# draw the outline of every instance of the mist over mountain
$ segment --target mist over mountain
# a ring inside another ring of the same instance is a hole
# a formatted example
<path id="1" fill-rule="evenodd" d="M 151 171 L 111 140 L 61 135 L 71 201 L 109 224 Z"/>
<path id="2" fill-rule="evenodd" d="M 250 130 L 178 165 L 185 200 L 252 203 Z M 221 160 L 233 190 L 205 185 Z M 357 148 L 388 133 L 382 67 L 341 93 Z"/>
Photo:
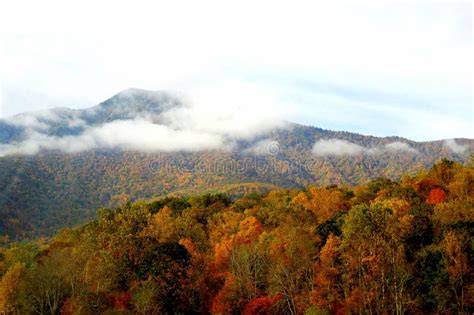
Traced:
<path id="1" fill-rule="evenodd" d="M 93 107 L 81 110 L 82 109 L 57 108 L 20 114 L 9 118 L 0 120 L 0 143 L 4 155 L 8 144 L 12 148 L 17 148 L 17 153 L 35 153 L 42 149 L 75 150 L 53 145 L 54 141 L 63 138 L 80 136 L 95 127 L 102 126 L 115 121 L 126 121 L 141 118 L 157 119 L 160 114 L 171 108 L 175 108 L 180 105 L 180 101 L 169 93 L 132 89 L 128 89 Z M 27 145 L 35 140 L 37 143 L 35 152 L 21 149 Z M 82 140 L 78 138 L 67 138 L 69 139 Z M 49 144 L 46 140 L 50 140 Z"/>
<path id="2" fill-rule="evenodd" d="M 248 102 L 249 97 L 240 95 L 226 99 L 202 95 L 193 99 L 168 92 L 128 89 L 93 107 L 85 109 L 60 108 L 17 115 L 0 121 L 0 210 L 2 218 L 0 235 L 9 235 L 12 239 L 56 232 L 58 228 L 78 223 L 94 217 L 96 207 L 113 206 L 129 201 L 169 194 L 185 194 L 209 191 L 226 191 L 237 195 L 252 191 L 260 191 L 275 187 L 303 187 L 313 185 L 355 185 L 382 176 L 395 179 L 406 173 L 410 174 L 425 169 L 441 158 L 446 157 L 465 164 L 474 150 L 474 139 L 453 139 L 425 142 L 417 142 L 398 137 L 375 137 L 340 131 L 332 131 L 288 122 L 270 98 L 252 95 L 261 107 L 257 108 Z M 225 101 L 234 105 L 220 108 L 214 103 Z"/>
<path id="3" fill-rule="evenodd" d="M 233 95 L 219 98 L 209 98 L 209 94 L 193 98 L 169 92 L 128 89 L 91 108 L 81 109 L 57 108 L 20 114 L 0 121 L 0 156 L 30 154 L 35 154 L 41 151 L 79 152 L 94 149 L 129 149 L 147 152 L 197 151 L 210 149 L 249 150 L 238 145 L 241 140 L 252 141 L 256 139 L 255 145 L 262 146 L 261 136 L 269 132 L 281 129 L 290 130 L 298 125 L 286 122 L 284 115 L 273 101 L 254 94 L 237 98 Z M 313 153 L 317 156 L 375 154 L 384 151 L 402 151 L 416 153 L 416 149 L 411 147 L 415 142 L 395 137 L 386 138 L 382 145 L 374 138 L 368 143 L 353 143 L 343 138 L 335 136 L 334 138 L 326 138 L 318 142 L 314 139 Z M 463 139 L 450 139 L 445 141 L 446 146 L 456 153 L 462 154 L 469 148 Z M 247 89 L 241 93 L 248 93 Z"/>
<path id="4" fill-rule="evenodd" d="M 188 97 L 175 95 L 169 92 L 151 91 L 132 89 L 125 90 L 96 106 L 84 110 L 56 109 L 21 114 L 2 121 L 0 127 L 0 155 L 35 154 L 43 150 L 58 150 L 64 152 L 77 152 L 95 149 L 128 149 L 146 152 L 196 151 L 215 149 L 232 149 L 239 140 L 252 139 L 261 133 L 285 125 L 282 114 L 277 109 L 274 101 L 245 87 L 242 94 L 236 96 L 225 92 L 225 96 L 209 91 Z M 258 109 L 254 107 L 252 102 L 258 103 Z M 223 104 L 230 106 L 219 106 Z"/>

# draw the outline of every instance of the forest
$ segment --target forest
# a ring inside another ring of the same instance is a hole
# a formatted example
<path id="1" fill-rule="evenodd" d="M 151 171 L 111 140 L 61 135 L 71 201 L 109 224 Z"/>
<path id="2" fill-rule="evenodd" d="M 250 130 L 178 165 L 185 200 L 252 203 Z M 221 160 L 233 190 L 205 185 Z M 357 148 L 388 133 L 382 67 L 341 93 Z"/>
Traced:
<path id="1" fill-rule="evenodd" d="M 403 176 L 398 180 L 378 178 L 359 186 L 334 185 L 301 189 L 275 189 L 234 198 L 222 193 L 185 196 L 169 196 L 97 210 L 97 219 L 76 227 L 63 229 L 53 237 L 13 243 L 0 247 L 0 313 L 11 314 L 319 314 L 474 314 L 474 185 L 474 162 L 473 158 L 464 165 L 444 158 L 427 170 Z"/>
<path id="2" fill-rule="evenodd" d="M 291 128 L 273 131 L 249 141 L 240 141 L 233 151 L 220 150 L 191 152 L 147 152 L 105 149 L 71 153 L 46 151 L 30 156 L 10 156 L 0 157 L 0 218 L 0 244 L 8 242 L 53 235 L 61 228 L 75 226 L 96 218 L 96 209 L 103 207 L 115 208 L 120 204 L 172 194 L 187 195 L 221 192 L 229 193 L 233 197 L 242 197 L 241 191 L 227 191 L 229 186 L 253 183 L 255 192 L 268 191 L 269 185 L 281 187 L 302 189 L 311 185 L 322 187 L 329 185 L 359 185 L 378 177 L 384 177 L 398 181 L 403 174 L 411 175 L 429 168 L 439 159 L 446 158 L 463 164 L 469 162 L 469 156 L 474 153 L 474 139 L 457 139 L 459 145 L 467 149 L 461 154 L 454 153 L 443 141 L 415 142 L 397 137 L 382 138 L 346 132 L 332 131 L 292 123 Z M 351 142 L 365 148 L 384 148 L 387 144 L 403 142 L 413 151 L 396 150 L 382 151 L 376 154 L 317 156 L 312 152 L 313 143 L 322 139 L 337 139 Z M 263 149 L 276 149 L 276 154 L 249 153 L 250 148 L 264 139 L 271 139 L 269 146 Z"/>

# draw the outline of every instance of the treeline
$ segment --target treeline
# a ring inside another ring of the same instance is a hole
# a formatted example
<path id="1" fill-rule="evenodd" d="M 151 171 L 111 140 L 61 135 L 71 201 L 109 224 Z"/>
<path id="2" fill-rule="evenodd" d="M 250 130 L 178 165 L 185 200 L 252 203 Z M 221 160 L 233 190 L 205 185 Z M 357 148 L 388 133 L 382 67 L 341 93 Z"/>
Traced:
<path id="1" fill-rule="evenodd" d="M 443 159 L 428 171 L 412 176 L 405 176 L 398 182 L 381 178 L 351 189 L 335 186 L 321 188 L 311 187 L 304 190 L 274 190 L 264 194 L 253 194 L 234 200 L 223 194 L 202 195 L 185 198 L 169 197 L 150 202 L 129 203 L 114 209 L 99 209 L 98 219 L 76 228 L 63 230 L 51 240 L 12 244 L 0 251 L 0 311 L 10 314 L 313 314 L 473 314 L 474 307 L 474 168 Z"/>

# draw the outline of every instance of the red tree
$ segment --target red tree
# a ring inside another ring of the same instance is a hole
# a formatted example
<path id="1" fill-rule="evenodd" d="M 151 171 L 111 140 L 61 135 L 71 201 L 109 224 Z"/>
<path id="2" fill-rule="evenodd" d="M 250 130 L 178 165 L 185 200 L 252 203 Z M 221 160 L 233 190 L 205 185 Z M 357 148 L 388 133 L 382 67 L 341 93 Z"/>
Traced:
<path id="1" fill-rule="evenodd" d="M 435 188 L 430 191 L 427 201 L 428 204 L 435 205 L 443 202 L 446 198 L 446 194 L 442 189 L 438 188 Z"/>
<path id="2" fill-rule="evenodd" d="M 279 294 L 272 296 L 264 296 L 253 299 L 245 306 L 243 313 L 244 315 L 267 314 L 271 311 L 272 308 L 275 304 L 276 303 L 282 299 L 282 296 Z"/>

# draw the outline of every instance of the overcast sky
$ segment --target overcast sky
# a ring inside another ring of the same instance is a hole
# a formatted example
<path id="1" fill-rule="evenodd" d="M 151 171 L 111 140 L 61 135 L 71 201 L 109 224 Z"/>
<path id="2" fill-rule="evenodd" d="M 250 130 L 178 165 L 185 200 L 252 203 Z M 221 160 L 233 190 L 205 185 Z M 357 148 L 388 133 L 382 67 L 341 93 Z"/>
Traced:
<path id="1" fill-rule="evenodd" d="M 59 106 L 76 108 L 92 106 L 129 87 L 159 90 L 195 91 L 200 89 L 213 90 L 223 99 L 219 87 L 236 85 L 232 95 L 239 94 L 239 87 L 249 86 L 271 97 L 287 110 L 289 120 L 335 130 L 344 130 L 380 136 L 397 135 L 416 140 L 429 140 L 458 137 L 474 138 L 474 124 L 472 96 L 472 6 L 470 2 L 440 1 L 372 2 L 355 6 L 343 5 L 331 6 L 295 1 L 234 1 L 232 5 L 225 1 L 21 1 L 0 2 L 0 117 L 7 117 L 21 112 Z M 234 100 L 230 98 L 215 105 L 224 106 Z M 252 106 L 259 107 L 258 100 Z"/>

